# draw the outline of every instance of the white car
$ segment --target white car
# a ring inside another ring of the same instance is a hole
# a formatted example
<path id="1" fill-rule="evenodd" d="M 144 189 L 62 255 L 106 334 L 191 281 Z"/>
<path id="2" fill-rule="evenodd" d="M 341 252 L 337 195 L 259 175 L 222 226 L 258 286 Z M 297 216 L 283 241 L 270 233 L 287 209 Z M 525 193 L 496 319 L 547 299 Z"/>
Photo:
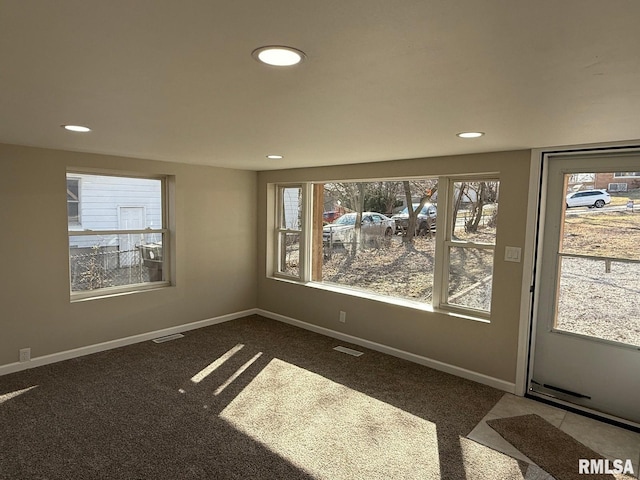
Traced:
<path id="1" fill-rule="evenodd" d="M 585 206 L 590 207 L 602 208 L 605 204 L 609 204 L 611 200 L 609 193 L 604 190 L 597 190 L 582 190 L 568 194 L 566 197 L 566 207 L 568 208 Z"/>
<path id="2" fill-rule="evenodd" d="M 332 223 L 323 227 L 323 243 L 331 245 L 340 244 L 345 244 L 353 242 L 355 234 L 356 213 L 346 213 Z M 365 241 L 373 241 L 377 238 L 388 238 L 392 236 L 395 230 L 395 222 L 385 215 L 375 212 L 362 212 L 361 232 L 364 237 Z"/>

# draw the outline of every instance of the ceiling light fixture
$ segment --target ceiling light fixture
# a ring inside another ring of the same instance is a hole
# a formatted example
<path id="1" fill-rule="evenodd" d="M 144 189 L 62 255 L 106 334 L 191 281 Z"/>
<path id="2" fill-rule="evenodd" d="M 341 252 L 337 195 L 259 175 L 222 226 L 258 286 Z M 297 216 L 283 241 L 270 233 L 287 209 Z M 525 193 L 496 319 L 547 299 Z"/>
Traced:
<path id="1" fill-rule="evenodd" d="M 62 125 L 63 128 L 69 131 L 84 133 L 92 131 L 89 127 L 77 125 Z"/>
<path id="2" fill-rule="evenodd" d="M 269 155 L 267 155 L 266 158 L 271 159 L 282 159 L 283 157 L 283 155 L 271 154 Z"/>
<path id="3" fill-rule="evenodd" d="M 457 136 L 461 138 L 476 138 L 480 137 L 484 135 L 484 132 L 462 132 L 457 134 Z"/>
<path id="4" fill-rule="evenodd" d="M 301 51 L 291 47 L 281 46 L 265 46 L 255 49 L 252 53 L 253 58 L 262 63 L 274 66 L 290 66 L 295 65 L 303 61 L 307 56 Z"/>

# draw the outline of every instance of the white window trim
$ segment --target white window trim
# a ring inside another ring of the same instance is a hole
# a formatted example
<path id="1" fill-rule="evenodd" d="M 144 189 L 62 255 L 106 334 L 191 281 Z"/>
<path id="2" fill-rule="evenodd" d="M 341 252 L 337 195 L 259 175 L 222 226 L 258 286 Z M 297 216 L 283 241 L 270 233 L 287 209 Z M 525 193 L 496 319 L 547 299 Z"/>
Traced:
<path id="1" fill-rule="evenodd" d="M 491 312 L 447 303 L 449 274 L 448 253 L 451 246 L 468 248 L 489 249 L 493 251 L 493 270 L 495 274 L 496 244 L 451 240 L 453 216 L 453 191 L 455 182 L 466 181 L 500 181 L 500 175 L 496 172 L 486 172 L 478 175 L 451 175 L 438 177 L 438 205 L 446 205 L 444 215 L 438 214 L 436 221 L 436 246 L 434 262 L 433 291 L 431 304 L 398 297 L 380 295 L 369 291 L 311 280 L 312 258 L 311 232 L 313 211 L 312 198 L 312 188 L 315 183 L 328 183 L 310 181 L 291 183 L 279 183 L 273 184 L 275 188 L 275 234 L 273 254 L 273 273 L 268 277 L 311 287 L 350 295 L 428 312 L 436 312 L 461 318 L 490 323 Z M 280 229 L 281 221 L 280 202 L 281 188 L 302 188 L 303 206 L 301 231 Z M 279 271 L 280 233 L 296 233 L 300 234 L 300 244 L 299 277 L 285 274 Z M 381 179 L 363 179 L 358 181 L 376 181 Z M 350 182 L 356 180 L 344 180 Z"/>
<path id="2" fill-rule="evenodd" d="M 307 241 L 308 236 L 307 225 L 311 225 L 310 219 L 311 213 L 310 203 L 312 198 L 309 192 L 311 184 L 307 183 L 297 183 L 289 184 L 285 183 L 275 184 L 275 228 L 273 268 L 273 276 L 277 278 L 286 279 L 304 283 L 310 279 L 310 247 Z M 282 192 L 287 188 L 300 188 L 302 197 L 302 212 L 300 229 L 298 230 L 282 227 L 284 211 L 280 208 L 283 204 Z M 284 246 L 282 245 L 281 240 L 282 236 L 290 233 L 299 235 L 299 245 L 298 276 L 290 275 L 281 271 L 281 260 Z"/>
<path id="3" fill-rule="evenodd" d="M 493 250 L 493 265 L 492 272 L 495 272 L 495 243 L 491 244 L 482 242 L 452 240 L 453 230 L 454 189 L 456 182 L 473 181 L 500 181 L 499 175 L 472 175 L 470 176 L 454 176 L 442 177 L 438 178 L 439 194 L 444 190 L 446 210 L 442 224 L 437 224 L 440 220 L 440 214 L 437 218 L 436 240 L 437 244 L 435 263 L 433 304 L 434 308 L 470 315 L 486 319 L 490 319 L 491 311 L 482 310 L 450 303 L 448 298 L 450 250 L 453 247 Z"/>
<path id="4" fill-rule="evenodd" d="M 68 168 L 65 175 L 89 175 L 131 178 L 149 179 L 161 181 L 162 228 L 149 228 L 133 230 L 120 229 L 110 230 L 92 230 L 88 229 L 76 230 L 72 229 L 78 225 L 68 225 L 68 237 L 106 235 L 147 234 L 160 234 L 162 239 L 163 256 L 163 275 L 165 280 L 153 282 L 138 283 L 119 286 L 101 288 L 93 290 L 71 292 L 71 273 L 69 269 L 69 283 L 70 299 L 72 303 L 76 302 L 110 297 L 116 295 L 129 294 L 171 286 L 171 254 L 170 231 L 168 227 L 170 221 L 169 212 L 170 208 L 169 201 L 169 177 L 165 175 L 146 175 L 138 173 L 103 171 L 95 169 L 86 170 L 74 168 Z M 79 177 L 79 205 L 82 201 L 82 184 L 81 177 Z M 69 242 L 67 242 L 67 257 L 69 260 Z M 79 219 L 81 216 L 81 211 L 79 211 Z"/>

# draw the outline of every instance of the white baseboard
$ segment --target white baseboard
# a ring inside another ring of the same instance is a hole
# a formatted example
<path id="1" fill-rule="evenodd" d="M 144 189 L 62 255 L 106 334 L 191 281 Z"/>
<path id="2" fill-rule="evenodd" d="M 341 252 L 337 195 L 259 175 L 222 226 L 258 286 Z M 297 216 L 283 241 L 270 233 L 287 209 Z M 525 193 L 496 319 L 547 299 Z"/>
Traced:
<path id="1" fill-rule="evenodd" d="M 367 340 L 315 325 L 261 309 L 254 308 L 221 316 L 150 332 L 92 345 L 34 358 L 26 362 L 17 362 L 0 366 L 0 376 L 28 369 L 125 346 L 154 339 L 160 337 L 192 330 L 233 320 L 255 314 L 334 338 L 400 358 L 473 381 L 490 386 L 509 393 L 515 393 L 515 384 L 476 372 Z"/>
<path id="2" fill-rule="evenodd" d="M 515 383 L 508 382 L 503 380 L 432 359 L 408 352 L 329 329 L 271 312 L 260 309 L 256 309 L 255 313 L 264 317 L 279 321 L 324 335 L 397 357 L 447 373 L 480 383 L 513 394 L 515 393 Z"/>
<path id="3" fill-rule="evenodd" d="M 141 342 L 148 341 L 160 337 L 205 327 L 259 313 L 257 309 L 250 309 L 216 317 L 181 325 L 136 335 L 92 345 L 34 358 L 26 362 L 17 362 L 0 366 L 0 376 L 28 369 L 62 361 L 83 356 L 108 350 Z"/>

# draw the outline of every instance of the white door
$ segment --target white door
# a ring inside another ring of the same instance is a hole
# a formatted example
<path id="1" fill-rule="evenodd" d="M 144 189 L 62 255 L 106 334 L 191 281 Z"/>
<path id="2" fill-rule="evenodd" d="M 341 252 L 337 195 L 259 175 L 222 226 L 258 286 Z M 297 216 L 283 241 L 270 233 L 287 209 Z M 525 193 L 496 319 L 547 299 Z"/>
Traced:
<path id="1" fill-rule="evenodd" d="M 529 389 L 532 394 L 571 403 L 580 408 L 623 419 L 629 423 L 640 424 L 640 155 L 636 152 L 603 156 L 585 155 L 581 157 L 551 156 L 545 160 L 546 186 L 542 201 L 536 281 L 537 293 Z M 596 188 L 627 190 L 611 194 L 611 203 L 601 208 L 586 207 L 566 208 L 565 196 L 573 190 L 587 190 Z"/>
<path id="2" fill-rule="evenodd" d="M 136 265 L 140 263 L 139 251 L 137 247 L 142 241 L 142 234 L 123 234 L 119 236 L 119 258 L 121 267 Z M 119 207 L 118 211 L 119 215 L 118 220 L 120 229 L 133 230 L 143 230 L 145 227 L 145 208 L 142 206 L 128 206 L 126 207 Z"/>

